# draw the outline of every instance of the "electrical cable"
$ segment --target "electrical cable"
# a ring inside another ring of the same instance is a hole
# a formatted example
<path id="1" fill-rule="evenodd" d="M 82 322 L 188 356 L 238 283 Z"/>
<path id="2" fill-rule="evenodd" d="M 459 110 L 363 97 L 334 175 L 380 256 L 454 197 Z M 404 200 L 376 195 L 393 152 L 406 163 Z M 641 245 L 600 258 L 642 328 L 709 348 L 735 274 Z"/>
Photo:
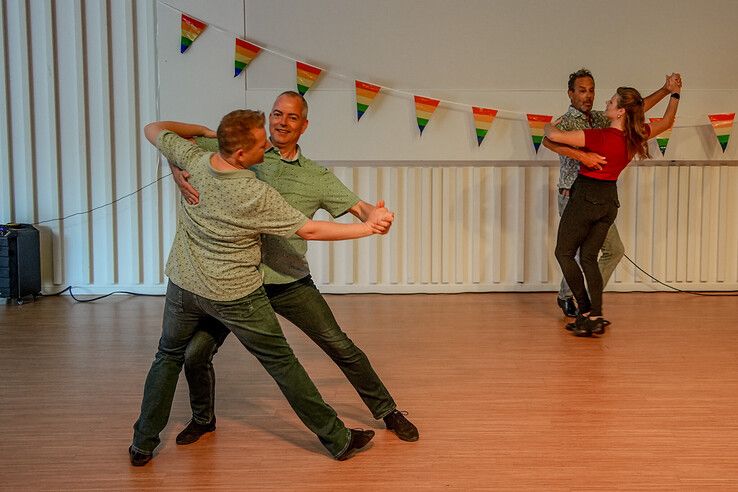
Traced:
<path id="1" fill-rule="evenodd" d="M 66 216 L 32 223 L 32 225 L 44 224 L 49 222 L 62 221 L 75 216 L 89 214 L 97 210 L 111 205 L 125 198 L 132 196 L 153 185 L 165 178 L 171 176 L 171 172 L 143 186 L 132 192 L 122 196 L 108 203 L 98 206 L 86 211 L 74 213 Z M 96 301 L 105 298 L 114 294 L 125 294 L 134 296 L 155 297 L 162 297 L 164 294 L 149 294 L 126 291 L 115 291 L 90 299 L 78 299 L 73 293 L 71 285 L 58 292 L 50 294 L 41 293 L 40 296 L 47 297 L 58 296 L 68 291 L 70 296 L 76 301 L 82 303 Z"/>
<path id="2" fill-rule="evenodd" d="M 165 178 L 171 176 L 171 172 L 170 174 L 164 175 L 132 192 L 115 199 L 111 202 L 98 206 L 86 211 L 82 212 L 78 212 L 62 217 L 35 222 L 30 225 L 37 225 L 52 222 L 58 221 L 62 221 L 75 216 L 87 214 L 91 213 L 97 210 L 111 205 L 125 198 L 127 198 L 138 193 L 144 189 L 155 184 Z"/>
<path id="3" fill-rule="evenodd" d="M 638 265 L 629 257 L 625 254 L 623 254 L 626 259 L 637 269 L 644 274 L 659 284 L 664 286 L 677 292 L 682 293 L 700 296 L 717 297 L 738 297 L 738 291 L 713 292 L 711 293 L 699 292 L 683 290 L 672 286 L 665 283 L 656 278 L 644 270 Z"/>
<path id="4" fill-rule="evenodd" d="M 41 297 L 46 297 L 59 296 L 64 293 L 68 291 L 70 296 L 76 301 L 82 303 L 89 302 L 93 302 L 105 298 L 114 294 L 125 294 L 133 296 L 154 297 L 163 297 L 165 294 L 153 294 L 139 293 L 127 291 L 115 291 L 90 299 L 79 299 L 74 295 L 72 290 L 74 286 L 69 286 L 58 292 L 50 294 L 40 294 Z"/>
<path id="5" fill-rule="evenodd" d="M 684 290 L 674 287 L 663 282 L 647 272 L 637 264 L 628 256 L 625 253 L 624 256 L 635 268 L 648 277 L 659 284 L 676 292 L 700 296 L 713 297 L 738 297 L 738 291 L 713 292 L 709 293 Z M 106 207 L 135 194 L 171 175 L 171 174 L 164 175 L 128 194 L 120 197 L 108 203 L 93 208 L 84 212 L 79 212 L 63 217 L 36 222 L 31 225 L 35 225 L 58 221 L 62 221 L 75 216 L 80 215 L 88 214 L 96 210 Z M 90 299 L 79 299 L 72 292 L 73 286 L 69 286 L 61 291 L 51 294 L 40 294 L 45 297 L 58 296 L 68 291 L 71 297 L 78 302 L 91 302 L 102 299 L 114 294 L 125 294 L 135 296 L 160 297 L 164 294 L 146 294 L 127 291 L 114 291 L 107 294 Z"/>

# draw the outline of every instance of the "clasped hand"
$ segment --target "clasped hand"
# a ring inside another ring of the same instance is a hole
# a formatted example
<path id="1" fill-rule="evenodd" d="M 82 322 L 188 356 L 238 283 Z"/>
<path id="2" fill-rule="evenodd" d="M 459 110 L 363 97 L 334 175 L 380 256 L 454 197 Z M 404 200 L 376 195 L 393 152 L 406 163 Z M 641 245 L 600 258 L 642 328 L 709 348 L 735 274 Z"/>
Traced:
<path id="1" fill-rule="evenodd" d="M 394 219 L 394 213 L 389 211 L 385 206 L 384 200 L 379 200 L 376 204 L 374 209 L 371 212 L 364 223 L 370 228 L 373 234 L 377 234 L 384 235 L 388 232 Z"/>

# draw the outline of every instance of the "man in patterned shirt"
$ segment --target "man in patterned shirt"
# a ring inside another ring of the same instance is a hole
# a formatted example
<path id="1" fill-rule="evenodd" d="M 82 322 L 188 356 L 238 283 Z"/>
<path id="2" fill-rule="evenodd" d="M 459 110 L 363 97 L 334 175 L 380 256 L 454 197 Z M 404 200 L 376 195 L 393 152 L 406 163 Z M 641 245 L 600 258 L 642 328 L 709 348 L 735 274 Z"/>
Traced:
<path id="1" fill-rule="evenodd" d="M 559 118 L 557 128 L 564 130 L 581 130 L 589 128 L 604 128 L 610 126 L 610 122 L 603 111 L 592 111 L 595 94 L 594 78 L 589 70 L 583 68 L 569 75 L 567 95 L 568 94 L 571 104 L 567 112 Z M 578 174 L 581 165 L 593 169 L 599 169 L 607 164 L 605 159 L 600 155 L 580 149 L 576 149 L 544 139 L 542 145 L 559 154 L 560 164 L 560 176 L 558 184 L 558 212 L 560 217 L 568 202 L 571 187 Z M 624 247 L 614 223 L 610 229 L 603 244 L 598 263 L 605 287 L 624 253 Z M 566 317 L 576 317 L 577 310 L 572 293 L 563 277 L 556 302 Z M 644 98 L 644 110 L 647 111 L 672 92 L 670 88 L 680 80 L 679 74 L 672 73 L 661 88 Z"/>
<path id="2" fill-rule="evenodd" d="M 217 133 L 220 152 L 207 152 L 185 138 L 213 133 L 201 126 L 174 122 L 154 122 L 145 127 L 146 138 L 168 159 L 189 172 L 192 180 L 202 193 L 200 202 L 196 205 L 180 203 L 177 209 L 177 227 L 166 268 L 168 282 L 162 331 L 157 353 L 146 380 L 140 416 L 134 425 L 133 443 L 129 448 L 131 464 L 141 466 L 149 462 L 160 440 L 159 435 L 168 421 L 177 381 L 185 358 L 185 351 L 200 322 L 211 318 L 234 333 L 239 340 L 259 361 L 276 382 L 298 416 L 337 460 L 344 460 L 370 441 L 375 432 L 347 428 L 321 396 L 289 346 L 264 291 L 258 267 L 261 259 L 260 238 L 265 233 L 288 237 L 296 233 L 302 238 L 328 240 L 353 239 L 387 231 L 393 218 L 380 201 L 363 224 L 347 224 L 313 221 L 289 205 L 275 190 L 256 178 L 249 167 L 263 160 L 264 151 L 267 147 L 263 113 L 247 110 L 236 110 L 222 118 Z"/>
<path id="3" fill-rule="evenodd" d="M 302 330 L 338 365 L 376 419 L 380 419 L 403 441 L 418 441 L 418 429 L 399 411 L 393 398 L 373 368 L 365 353 L 353 343 L 337 322 L 330 308 L 314 284 L 306 258 L 307 242 L 298 236 L 284 237 L 264 235 L 262 239 L 262 272 L 267 295 L 274 310 Z M 253 167 L 257 177 L 276 189 L 289 203 L 308 217 L 313 217 L 317 210 L 324 209 L 335 218 L 348 212 L 363 220 L 374 207 L 363 201 L 344 185 L 333 173 L 304 156 L 297 142 L 308 126 L 308 102 L 298 93 L 288 90 L 277 97 L 269 117 L 270 139 L 272 146 L 265 154 L 263 163 Z M 215 378 L 212 359 L 229 332 L 217 323 L 210 323 L 195 335 L 186 352 L 185 371 L 188 380 L 193 417 L 187 427 L 177 437 L 177 444 L 195 443 L 204 433 L 215 430 L 214 398 Z M 188 203 L 197 203 L 199 193 L 187 182 L 186 173 L 172 166 L 174 178 Z M 212 139 L 196 139 L 198 145 L 215 151 L 217 143 Z"/>

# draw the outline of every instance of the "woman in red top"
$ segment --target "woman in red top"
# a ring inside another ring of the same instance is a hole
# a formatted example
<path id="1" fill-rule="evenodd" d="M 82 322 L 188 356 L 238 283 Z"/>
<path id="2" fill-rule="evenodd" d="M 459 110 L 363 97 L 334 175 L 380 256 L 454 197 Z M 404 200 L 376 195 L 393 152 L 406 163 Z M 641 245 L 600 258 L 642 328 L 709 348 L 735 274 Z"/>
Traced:
<path id="1" fill-rule="evenodd" d="M 635 156 L 649 158 L 647 141 L 671 127 L 674 121 L 679 101 L 681 86 L 680 81 L 670 98 L 663 119 L 650 125 L 645 124 L 643 99 L 637 89 L 621 86 L 608 102 L 605 113 L 612 123 L 609 128 L 568 131 L 559 130 L 552 124 L 548 124 L 545 129 L 546 138 L 558 143 L 584 148 L 606 158 L 606 163 L 600 170 L 580 167 L 579 174 L 572 187 L 569 202 L 562 215 L 559 226 L 555 253 L 565 278 L 577 301 L 579 314 L 572 328 L 575 336 L 602 335 L 608 322 L 602 316 L 602 277 L 597 263 L 598 255 L 610 227 L 616 218 L 619 205 L 616 183 L 619 175 Z M 580 259 L 581 269 L 575 258 L 578 251 Z M 586 276 L 587 288 L 583 281 Z"/>

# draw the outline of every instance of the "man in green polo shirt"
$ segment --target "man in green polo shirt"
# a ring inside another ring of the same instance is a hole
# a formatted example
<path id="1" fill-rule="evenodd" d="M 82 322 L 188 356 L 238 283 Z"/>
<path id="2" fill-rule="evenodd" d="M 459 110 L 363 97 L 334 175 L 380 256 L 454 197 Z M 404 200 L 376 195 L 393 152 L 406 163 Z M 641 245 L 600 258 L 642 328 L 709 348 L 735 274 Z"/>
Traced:
<path id="1" fill-rule="evenodd" d="M 342 330 L 324 299 L 312 281 L 306 257 L 307 242 L 294 234 L 288 238 L 265 234 L 262 239 L 262 264 L 260 268 L 264 278 L 264 287 L 274 310 L 300 328 L 338 365 L 376 419 L 383 419 L 387 428 L 394 431 L 401 440 L 416 441 L 419 437 L 418 429 L 397 409 L 396 403 L 372 367 L 367 357 Z M 288 91 L 277 97 L 269 117 L 271 148 L 266 151 L 263 163 L 253 167 L 258 178 L 273 186 L 289 204 L 311 218 L 318 209 L 325 209 L 335 218 L 349 212 L 363 220 L 372 212 L 373 206 L 361 200 L 328 170 L 302 155 L 297 142 L 308 126 L 306 101 L 299 93 Z M 198 440 L 201 434 L 215 430 L 214 395 L 215 379 L 212 358 L 229 333 L 223 327 L 212 323 L 196 333 L 186 351 L 185 372 L 188 379 L 193 416 L 191 422 L 177 437 L 177 444 L 189 444 Z M 187 174 L 172 166 L 172 171 L 185 199 L 190 203 L 197 203 L 199 193 L 187 181 Z M 211 139 L 195 139 L 199 146 L 215 150 L 218 143 Z"/>
<path id="2" fill-rule="evenodd" d="M 206 151 L 184 138 L 207 134 L 205 127 L 174 122 L 156 122 L 145 126 L 145 137 L 159 149 L 166 158 L 188 172 L 194 185 L 202 192 L 198 205 L 180 203 L 177 209 L 177 227 L 166 268 L 169 279 L 165 304 L 162 332 L 157 353 L 147 376 L 140 415 L 134 426 L 133 442 L 129 449 L 131 464 L 141 466 L 149 462 L 160 440 L 159 435 L 168 421 L 179 373 L 184 363 L 186 349 L 200 323 L 211 320 L 233 332 L 244 346 L 253 353 L 276 382 L 303 423 L 318 436 L 321 442 L 335 458 L 342 460 L 367 444 L 374 435 L 373 431 L 347 429 L 331 407 L 327 405 L 288 345 L 264 291 L 258 267 L 261 259 L 260 234 L 267 233 L 287 237 L 296 233 L 302 238 L 328 240 L 353 239 L 387 231 L 393 218 L 381 202 L 363 224 L 340 224 L 310 220 L 292 207 L 272 188 L 256 178 L 249 166 L 262 161 L 267 144 L 263 113 L 239 109 L 225 116 L 218 127 L 217 136 L 220 151 L 216 153 Z"/>

